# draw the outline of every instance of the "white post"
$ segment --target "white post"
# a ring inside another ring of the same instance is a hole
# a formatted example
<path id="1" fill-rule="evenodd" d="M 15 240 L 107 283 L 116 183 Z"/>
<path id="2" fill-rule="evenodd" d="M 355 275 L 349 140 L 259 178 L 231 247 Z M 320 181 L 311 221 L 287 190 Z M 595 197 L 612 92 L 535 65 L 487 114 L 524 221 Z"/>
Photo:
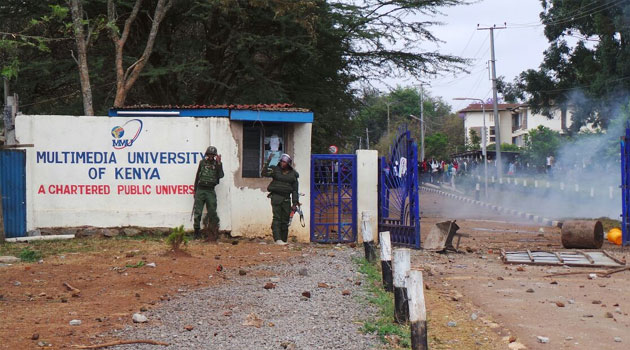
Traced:
<path id="1" fill-rule="evenodd" d="M 394 313 L 394 321 L 401 324 L 406 323 L 409 319 L 409 310 L 405 284 L 405 280 L 410 269 L 410 250 L 406 248 L 400 248 L 393 251 L 393 275 L 394 297 L 395 306 Z"/>
<path id="2" fill-rule="evenodd" d="M 424 286 L 422 272 L 417 270 L 410 270 L 407 282 L 407 293 L 409 301 L 409 318 L 411 325 L 411 350 L 428 350 L 427 331 L 426 309 L 424 295 Z"/>
<path id="3" fill-rule="evenodd" d="M 393 292 L 394 288 L 393 287 L 392 264 L 392 259 L 391 240 L 389 231 L 379 232 L 380 252 L 381 258 L 382 276 L 384 289 L 389 292 Z"/>
<path id="4" fill-rule="evenodd" d="M 613 199 L 613 187 L 611 186 L 609 186 L 609 198 L 612 199 Z"/>
<path id="5" fill-rule="evenodd" d="M 362 211 L 362 233 L 363 243 L 365 250 L 365 256 L 368 261 L 372 262 L 376 260 L 376 256 L 373 239 L 372 225 L 370 220 L 371 216 L 369 211 Z"/>

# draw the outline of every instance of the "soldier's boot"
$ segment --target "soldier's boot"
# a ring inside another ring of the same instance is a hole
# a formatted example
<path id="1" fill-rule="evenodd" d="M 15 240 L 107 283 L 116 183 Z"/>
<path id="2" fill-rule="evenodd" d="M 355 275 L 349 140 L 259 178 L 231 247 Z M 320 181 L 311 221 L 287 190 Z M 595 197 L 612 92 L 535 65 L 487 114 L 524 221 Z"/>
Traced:
<path id="1" fill-rule="evenodd" d="M 194 231 L 194 239 L 196 240 L 200 239 L 200 230 L 199 228 L 195 228 Z"/>
<path id="2" fill-rule="evenodd" d="M 218 225 L 214 224 L 210 223 L 212 224 L 209 224 L 207 230 L 208 234 L 206 240 L 209 242 L 216 242 L 218 239 L 219 234 Z"/>

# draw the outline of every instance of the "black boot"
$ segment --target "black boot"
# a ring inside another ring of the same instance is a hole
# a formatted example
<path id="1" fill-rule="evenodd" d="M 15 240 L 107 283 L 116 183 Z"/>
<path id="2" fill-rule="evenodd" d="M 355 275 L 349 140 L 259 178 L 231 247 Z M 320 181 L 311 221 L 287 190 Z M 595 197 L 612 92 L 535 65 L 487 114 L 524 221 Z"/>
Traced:
<path id="1" fill-rule="evenodd" d="M 195 228 L 194 231 L 194 239 L 200 239 L 200 230 L 199 228 Z"/>

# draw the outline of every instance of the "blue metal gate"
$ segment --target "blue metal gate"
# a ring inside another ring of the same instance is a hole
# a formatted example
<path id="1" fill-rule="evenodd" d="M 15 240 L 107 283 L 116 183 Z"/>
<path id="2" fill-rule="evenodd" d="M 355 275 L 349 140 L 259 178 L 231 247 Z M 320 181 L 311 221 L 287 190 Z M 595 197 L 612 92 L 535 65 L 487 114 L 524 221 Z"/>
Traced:
<path id="1" fill-rule="evenodd" d="M 630 124 L 626 128 L 625 137 L 622 137 L 621 142 L 621 174 L 622 182 L 621 186 L 622 198 L 622 245 L 630 245 Z"/>
<path id="2" fill-rule="evenodd" d="M 26 185 L 25 176 L 26 154 L 24 150 L 0 150 L 0 190 L 2 194 L 2 202 L 5 236 L 8 238 L 26 236 Z"/>
<path id="3" fill-rule="evenodd" d="M 356 155 L 322 155 L 316 154 L 311 156 L 311 241 L 322 243 L 340 243 L 355 242 L 357 238 L 356 169 Z"/>
<path id="4" fill-rule="evenodd" d="M 379 232 L 389 231 L 392 243 L 401 246 L 419 249 L 421 244 L 420 237 L 420 222 L 419 209 L 417 145 L 411 137 L 409 129 L 405 126 L 400 128 L 391 146 L 387 157 L 382 157 L 380 161 L 379 200 Z"/>

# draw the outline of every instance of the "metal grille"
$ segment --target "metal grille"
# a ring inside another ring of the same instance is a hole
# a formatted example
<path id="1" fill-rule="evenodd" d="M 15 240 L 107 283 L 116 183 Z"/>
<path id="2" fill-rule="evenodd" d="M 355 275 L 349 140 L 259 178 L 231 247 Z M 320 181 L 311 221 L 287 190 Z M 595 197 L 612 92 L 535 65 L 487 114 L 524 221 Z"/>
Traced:
<path id="1" fill-rule="evenodd" d="M 26 153 L 22 150 L 0 150 L 0 188 L 2 192 L 2 203 L 5 233 L 6 238 L 21 237 L 26 236 L 26 190 L 25 173 Z"/>
<path id="2" fill-rule="evenodd" d="M 357 237 L 356 188 L 356 155 L 312 155 L 311 162 L 311 241 L 322 243 L 336 243 L 355 242 Z"/>
<path id="3" fill-rule="evenodd" d="M 630 125 L 628 125 L 626 129 L 625 136 L 621 140 L 621 170 L 622 182 L 621 186 L 622 194 L 622 245 L 630 245 Z"/>
<path id="4" fill-rule="evenodd" d="M 411 137 L 408 129 L 404 126 L 398 130 L 398 133 L 390 147 L 388 156 L 380 159 L 380 179 L 379 184 L 380 188 L 379 209 L 379 231 L 389 231 L 392 243 L 401 246 L 420 249 L 420 227 L 419 206 L 417 145 Z"/>

